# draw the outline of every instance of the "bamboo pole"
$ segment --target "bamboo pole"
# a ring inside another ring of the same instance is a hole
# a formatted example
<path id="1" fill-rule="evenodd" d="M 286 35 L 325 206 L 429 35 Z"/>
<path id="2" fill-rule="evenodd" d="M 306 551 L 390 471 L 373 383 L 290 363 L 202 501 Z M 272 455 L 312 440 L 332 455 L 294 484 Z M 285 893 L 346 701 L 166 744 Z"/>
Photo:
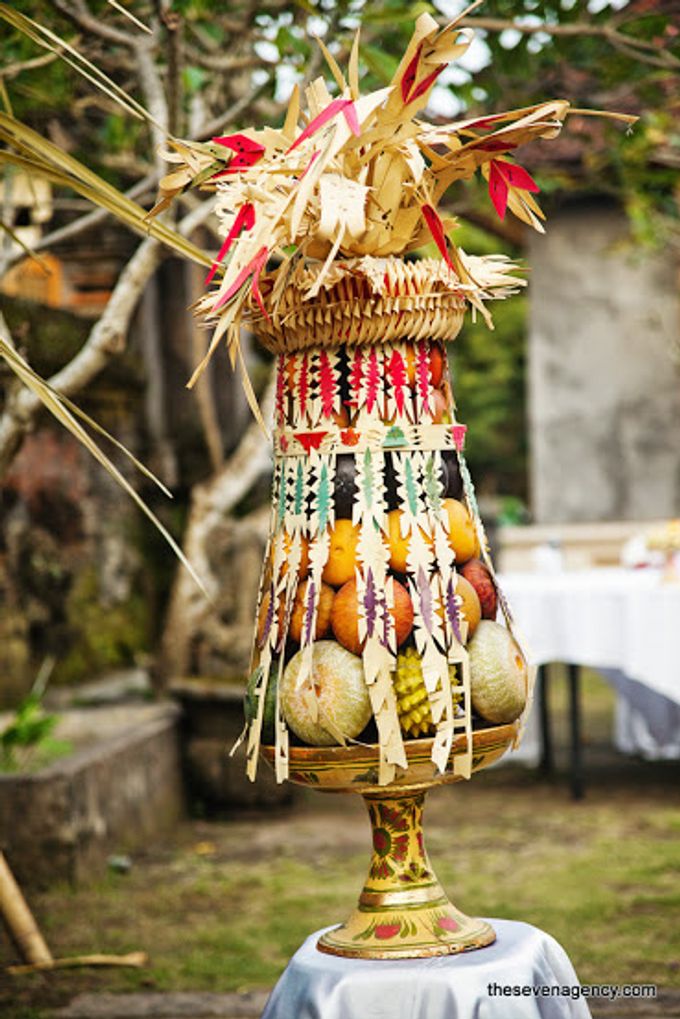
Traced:
<path id="1" fill-rule="evenodd" d="M 143 952 L 134 952 L 127 955 L 118 956 L 106 955 L 90 955 L 61 959 L 50 959 L 50 961 L 11 966 L 6 969 L 8 974 L 17 975 L 38 971 L 68 968 L 98 966 L 106 967 L 110 966 L 117 967 L 143 967 L 148 961 L 148 955 Z"/>
<path id="2" fill-rule="evenodd" d="M 0 913 L 7 927 L 9 934 L 22 958 L 31 966 L 50 967 L 53 963 L 53 958 L 2 852 L 0 850 Z"/>

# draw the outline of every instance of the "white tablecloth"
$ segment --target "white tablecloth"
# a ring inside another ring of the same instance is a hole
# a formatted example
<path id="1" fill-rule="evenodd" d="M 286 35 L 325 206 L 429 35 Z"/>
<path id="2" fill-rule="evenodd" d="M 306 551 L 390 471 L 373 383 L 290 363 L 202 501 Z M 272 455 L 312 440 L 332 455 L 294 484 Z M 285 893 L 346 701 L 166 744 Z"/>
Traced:
<path id="1" fill-rule="evenodd" d="M 352 960 L 320 953 L 315 945 L 322 931 L 312 934 L 295 954 L 271 995 L 261 1019 L 590 1019 L 590 1010 L 579 994 L 577 977 L 565 951 L 551 936 L 525 923 L 492 919 L 498 940 L 491 946 L 463 954 L 426 959 L 400 960 Z"/>
<path id="2" fill-rule="evenodd" d="M 663 583 L 658 570 L 599 569 L 583 571 L 562 571 L 555 573 L 508 573 L 499 578 L 521 632 L 525 635 L 535 664 L 565 662 L 596 668 L 614 685 L 620 696 L 617 708 L 617 742 L 621 749 L 648 757 L 680 757 L 680 584 Z M 532 747 L 532 724 L 527 731 L 525 756 Z"/>

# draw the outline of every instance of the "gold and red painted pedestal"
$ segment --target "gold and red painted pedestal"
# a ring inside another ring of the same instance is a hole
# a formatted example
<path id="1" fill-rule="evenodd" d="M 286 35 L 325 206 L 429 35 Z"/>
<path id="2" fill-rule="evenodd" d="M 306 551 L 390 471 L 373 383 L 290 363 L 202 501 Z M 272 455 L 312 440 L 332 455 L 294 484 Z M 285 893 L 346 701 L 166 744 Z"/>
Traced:
<path id="1" fill-rule="evenodd" d="M 320 748 L 292 747 L 290 751 L 290 780 L 318 790 L 361 793 L 366 803 L 372 830 L 372 854 L 368 875 L 357 906 L 345 923 L 321 935 L 317 946 L 322 952 L 352 958 L 385 959 L 428 957 L 453 954 L 489 945 L 496 939 L 492 927 L 484 921 L 466 916 L 449 901 L 433 870 L 425 850 L 422 823 L 423 804 L 428 788 L 460 779 L 453 771 L 453 758 L 466 750 L 463 737 L 455 741 L 446 771 L 439 773 L 431 762 L 432 739 L 410 740 L 406 745 L 409 766 L 388 787 L 377 786 L 378 746 L 363 746 Z M 515 724 L 482 729 L 473 733 L 473 773 L 497 761 L 513 742 L 516 732 Z M 271 762 L 274 752 L 272 747 L 263 747 L 264 756 Z"/>

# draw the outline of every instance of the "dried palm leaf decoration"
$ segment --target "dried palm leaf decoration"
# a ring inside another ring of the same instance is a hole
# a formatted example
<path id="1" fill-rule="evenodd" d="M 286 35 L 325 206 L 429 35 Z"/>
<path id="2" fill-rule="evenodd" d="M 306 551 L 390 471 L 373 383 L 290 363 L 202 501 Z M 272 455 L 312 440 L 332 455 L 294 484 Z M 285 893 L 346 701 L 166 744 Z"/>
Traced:
<path id="1" fill-rule="evenodd" d="M 338 88 L 334 97 L 321 77 L 305 89 L 306 111 L 301 112 L 299 91 L 294 90 L 282 128 L 246 130 L 200 143 L 172 140 L 167 157 L 176 167 L 161 182 L 157 213 L 166 207 L 175 195 L 191 187 L 214 189 L 225 240 L 206 278 L 207 290 L 196 311 L 215 327 L 210 349 L 190 380 L 194 382 L 223 338 L 235 363 L 239 355 L 239 327 L 245 319 L 272 350 L 290 351 L 322 342 L 329 344 L 385 341 L 385 314 L 402 311 L 416 316 L 411 327 L 426 330 L 428 319 L 421 313 L 429 303 L 437 307 L 438 336 L 446 336 L 445 304 L 455 322 L 468 305 L 492 324 L 484 302 L 507 295 L 524 282 L 513 275 L 514 264 L 502 256 L 470 258 L 450 239 L 457 220 L 437 210 L 450 185 L 482 172 L 497 214 L 503 219 L 507 211 L 541 232 L 543 215 L 535 197 L 539 189 L 530 174 L 513 159 L 516 148 L 529 141 L 557 136 L 570 109 L 567 100 L 553 100 L 522 109 L 435 126 L 420 119 L 440 73 L 468 49 L 474 33 L 458 27 L 466 12 L 442 29 L 429 14 L 421 15 L 391 84 L 367 95 L 360 94 L 358 35 L 353 46 L 346 78 L 328 50 L 321 44 Z M 433 240 L 442 259 L 418 270 L 418 285 L 409 287 L 408 268 L 394 268 L 394 259 Z M 275 271 L 266 272 L 270 258 L 280 261 Z M 372 326 L 365 321 L 366 314 L 377 317 Z"/>

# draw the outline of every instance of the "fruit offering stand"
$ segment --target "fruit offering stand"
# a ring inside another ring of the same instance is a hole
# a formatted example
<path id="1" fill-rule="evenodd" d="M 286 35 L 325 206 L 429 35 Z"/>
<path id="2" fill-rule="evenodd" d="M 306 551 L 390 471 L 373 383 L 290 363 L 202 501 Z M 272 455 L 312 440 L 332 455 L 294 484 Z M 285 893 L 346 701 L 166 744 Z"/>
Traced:
<path id="1" fill-rule="evenodd" d="M 320 937 L 320 950 L 343 956 L 379 959 L 453 954 L 488 944 L 496 937 L 488 923 L 466 917 L 447 900 L 424 850 L 421 821 L 424 794 L 434 785 L 468 779 L 517 742 L 531 693 L 531 671 L 496 579 L 464 454 L 466 426 L 458 420 L 445 345 L 456 337 L 468 309 L 492 326 L 488 305 L 524 285 L 513 264 L 503 256 L 470 257 L 450 239 L 457 222 L 437 208 L 449 185 L 482 174 L 495 210 L 542 230 L 535 181 L 513 158 L 519 144 L 558 135 L 570 106 L 565 100 L 435 127 L 420 118 L 440 72 L 469 47 L 473 33 L 423 14 L 390 86 L 367 95 L 360 94 L 358 36 L 345 74 L 321 42 L 335 82 L 334 95 L 321 77 L 305 89 L 306 111 L 296 88 L 283 126 L 214 138 L 210 143 L 172 142 L 174 169 L 161 183 L 160 210 L 188 186 L 213 189 L 225 239 L 196 310 L 216 328 L 194 382 L 220 342 L 243 368 L 244 385 L 256 416 L 260 413 L 243 364 L 239 330 L 245 321 L 277 359 L 271 526 L 260 591 L 244 736 L 248 774 L 254 780 L 261 755 L 273 766 L 278 781 L 288 780 L 319 790 L 361 793 L 367 801 L 374 852 L 358 908 L 346 923 Z M 439 257 L 405 258 L 428 245 Z"/>
<path id="2" fill-rule="evenodd" d="M 488 944 L 495 936 L 488 924 L 465 917 L 448 901 L 431 868 L 423 844 L 421 818 L 424 793 L 430 786 L 463 778 L 500 757 L 516 736 L 515 722 L 527 702 L 527 671 L 523 654 L 507 627 L 496 622 L 498 592 L 462 451 L 465 428 L 457 422 L 444 350 L 438 340 L 396 340 L 368 346 L 321 346 L 280 355 L 277 366 L 276 453 L 270 541 L 257 616 L 256 654 L 249 695 L 249 769 L 254 775 L 259 742 L 280 777 L 319 789 L 361 792 L 366 801 L 373 831 L 373 857 L 358 909 L 344 926 L 323 935 L 318 947 L 338 955 L 389 958 L 442 953 Z M 439 265 L 382 260 L 383 279 L 394 272 L 394 289 L 416 290 Z M 359 278 L 351 307 L 372 306 Z M 453 330 L 461 312 L 455 305 L 446 328 Z M 331 307 L 345 304 L 330 289 L 327 294 Z"/>

